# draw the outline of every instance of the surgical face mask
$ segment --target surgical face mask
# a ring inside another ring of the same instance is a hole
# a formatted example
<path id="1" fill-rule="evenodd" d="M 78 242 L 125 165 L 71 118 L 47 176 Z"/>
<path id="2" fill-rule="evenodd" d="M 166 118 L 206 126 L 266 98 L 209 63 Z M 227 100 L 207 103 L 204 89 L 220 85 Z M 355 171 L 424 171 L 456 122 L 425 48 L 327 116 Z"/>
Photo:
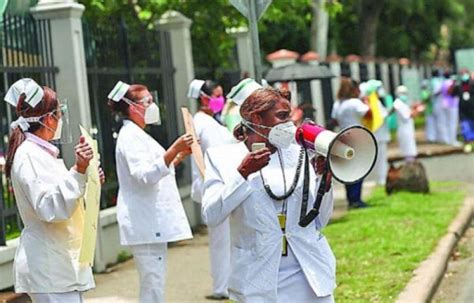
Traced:
<path id="1" fill-rule="evenodd" d="M 145 124 L 149 125 L 151 124 L 160 125 L 161 123 L 159 107 L 155 104 L 157 103 L 153 103 L 146 108 L 144 118 Z"/>
<path id="2" fill-rule="evenodd" d="M 145 109 L 145 113 L 143 114 L 139 111 L 137 111 L 144 119 L 145 124 L 150 125 L 161 125 L 161 120 L 159 106 L 158 108 L 157 104 L 152 101 L 153 100 L 151 96 L 146 96 L 141 100 L 137 102 L 133 102 L 133 101 L 125 97 L 122 98 L 125 102 L 131 106 L 137 106 Z M 146 102 L 150 102 L 149 106 L 145 108 L 144 102 L 145 104 Z"/>
<path id="3" fill-rule="evenodd" d="M 464 82 L 470 81 L 469 80 L 469 74 L 463 74 L 461 77 L 461 81 Z"/>
<path id="4" fill-rule="evenodd" d="M 62 118 L 59 118 L 55 132 L 53 137 L 52 140 L 57 140 L 61 139 L 63 125 L 63 121 Z"/>
<path id="5" fill-rule="evenodd" d="M 211 97 L 210 96 L 208 105 L 211 111 L 215 114 L 220 112 L 223 110 L 225 102 L 225 100 L 223 96 L 219 96 L 217 97 Z"/>
<path id="6" fill-rule="evenodd" d="M 272 127 L 257 124 L 244 120 L 241 122 L 248 127 L 256 133 L 262 137 L 268 139 L 269 143 L 273 145 L 274 147 L 282 149 L 289 147 L 292 143 L 296 143 L 295 142 L 296 127 L 292 121 L 287 122 L 278 124 Z M 266 136 L 261 133 L 257 131 L 252 127 L 250 125 L 256 126 L 261 128 L 270 129 L 268 136 Z"/>
<path id="7" fill-rule="evenodd" d="M 400 95 L 398 98 L 404 102 L 407 102 L 408 100 L 408 96 L 406 95 Z"/>

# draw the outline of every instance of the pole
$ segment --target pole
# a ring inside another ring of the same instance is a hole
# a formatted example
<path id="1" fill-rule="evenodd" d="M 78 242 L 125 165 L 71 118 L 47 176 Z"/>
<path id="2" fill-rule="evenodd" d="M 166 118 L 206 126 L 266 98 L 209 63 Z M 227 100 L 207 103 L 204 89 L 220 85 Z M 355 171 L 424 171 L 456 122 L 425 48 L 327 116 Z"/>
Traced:
<path id="1" fill-rule="evenodd" d="M 256 0 L 248 0 L 249 16 L 248 17 L 249 23 L 249 28 L 251 37 L 253 54 L 254 58 L 254 65 L 255 79 L 258 83 L 262 84 L 262 77 L 261 56 L 260 51 L 258 31 L 256 11 Z"/>

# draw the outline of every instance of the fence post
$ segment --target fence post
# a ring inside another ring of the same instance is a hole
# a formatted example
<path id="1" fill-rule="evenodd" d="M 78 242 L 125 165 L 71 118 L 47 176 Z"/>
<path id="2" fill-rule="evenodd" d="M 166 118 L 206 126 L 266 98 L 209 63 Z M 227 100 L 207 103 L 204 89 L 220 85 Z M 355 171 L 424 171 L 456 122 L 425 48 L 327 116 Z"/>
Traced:
<path id="1" fill-rule="evenodd" d="M 64 159 L 67 165 L 72 165 L 74 161 L 74 152 L 73 147 L 78 140 L 79 136 L 79 132 L 78 123 L 89 129 L 91 126 L 91 114 L 89 98 L 85 56 L 84 51 L 81 17 L 85 8 L 83 4 L 79 4 L 72 0 L 40 0 L 38 4 L 30 10 L 36 20 L 46 19 L 50 20 L 50 30 L 54 64 L 60 69 L 56 76 L 56 90 L 59 94 L 59 98 L 67 99 L 69 108 L 70 120 L 73 142 L 62 146 Z"/>
<path id="2" fill-rule="evenodd" d="M 254 78 L 255 76 L 253 60 L 252 49 L 250 37 L 248 29 L 245 27 L 240 27 L 238 28 L 232 28 L 227 31 L 230 36 L 236 40 L 237 52 L 239 67 L 242 72 L 249 72 L 250 77 Z"/>
<path id="3" fill-rule="evenodd" d="M 176 109 L 179 133 L 184 133 L 184 126 L 182 120 L 180 107 L 184 106 L 189 107 L 193 113 L 197 108 L 197 104 L 194 102 L 189 103 L 187 96 L 188 86 L 190 82 L 194 79 L 194 68 L 192 52 L 192 45 L 191 41 L 190 28 L 192 21 L 179 12 L 171 10 L 163 14 L 156 24 L 158 30 L 166 31 L 170 33 L 170 37 L 172 58 L 172 63 L 175 69 L 174 77 L 176 104 Z M 163 75 L 164 77 L 169 75 Z"/>

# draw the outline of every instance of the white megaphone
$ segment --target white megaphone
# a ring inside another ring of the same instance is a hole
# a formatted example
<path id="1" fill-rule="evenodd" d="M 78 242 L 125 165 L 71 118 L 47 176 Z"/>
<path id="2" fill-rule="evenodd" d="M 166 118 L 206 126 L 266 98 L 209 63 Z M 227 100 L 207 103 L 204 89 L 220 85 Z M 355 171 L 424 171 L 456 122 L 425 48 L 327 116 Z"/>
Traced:
<path id="1" fill-rule="evenodd" d="M 301 145 L 309 149 L 313 150 L 327 159 L 329 169 L 335 179 L 344 184 L 350 184 L 358 182 L 369 174 L 375 164 L 377 156 L 378 149 L 375 137 L 369 130 L 361 126 L 352 126 L 344 129 L 338 133 L 327 130 L 311 121 L 304 121 L 302 125 L 296 129 L 296 141 Z"/>

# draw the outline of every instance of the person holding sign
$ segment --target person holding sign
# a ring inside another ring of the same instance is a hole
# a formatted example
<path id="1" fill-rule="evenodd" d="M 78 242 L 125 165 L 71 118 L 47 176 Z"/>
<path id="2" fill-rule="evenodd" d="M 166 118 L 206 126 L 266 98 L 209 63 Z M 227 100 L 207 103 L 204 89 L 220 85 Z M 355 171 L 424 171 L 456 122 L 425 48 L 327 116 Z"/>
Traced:
<path id="1" fill-rule="evenodd" d="M 327 241 L 320 231 L 328 222 L 332 213 L 334 200 L 330 173 L 318 217 L 305 228 L 298 224 L 304 197 L 314 202 L 322 178 L 317 175 L 323 171 L 324 158 L 318 158 L 316 167 L 306 165 L 306 152 L 295 143 L 296 126 L 290 120 L 291 106 L 286 92 L 262 87 L 252 79 L 245 79 L 231 90 L 229 97 L 241 106 L 240 112 L 243 119 L 233 135 L 243 142 L 208 149 L 205 156 L 206 169 L 203 202 L 203 217 L 208 226 L 215 226 L 229 218 L 231 234 L 231 275 L 229 281 L 230 299 L 239 302 L 334 302 L 333 293 L 335 286 L 335 258 Z"/>
<path id="2" fill-rule="evenodd" d="M 5 101 L 16 107 L 18 119 L 12 123 L 6 162 L 6 174 L 11 180 L 18 208 L 24 225 L 14 263 L 14 276 L 15 292 L 28 293 L 35 303 L 50 302 L 63 302 L 78 303 L 83 302 L 81 293 L 95 287 L 91 266 L 79 264 L 79 256 L 83 233 L 83 205 L 80 201 L 84 194 L 87 180 L 86 172 L 93 155 L 91 147 L 81 138 L 75 149 L 76 160 L 74 166 L 68 171 L 62 159 L 58 159 L 59 149 L 50 142 L 61 138 L 62 129 L 67 127 L 67 108 L 59 102 L 57 95 L 51 88 L 39 86 L 33 79 L 21 79 L 14 83 L 6 93 Z"/>
<path id="3" fill-rule="evenodd" d="M 190 83 L 188 97 L 199 101 L 199 108 L 193 119 L 194 128 L 203 153 L 207 151 L 208 148 L 231 143 L 233 141 L 230 132 L 213 117 L 222 111 L 225 102 L 222 87 L 216 83 L 210 80 L 205 81 L 196 79 Z M 209 244 L 211 267 L 211 274 L 213 282 L 212 293 L 208 298 L 213 299 L 223 299 L 228 298 L 228 280 L 230 272 L 230 233 L 228 220 L 224 220 L 221 224 L 209 228 Z M 195 161 L 192 161 L 192 170 L 193 180 L 191 194 L 192 199 L 198 203 L 202 203 L 203 180 L 202 176 L 197 167 Z"/>
<path id="4" fill-rule="evenodd" d="M 117 216 L 119 227 L 121 244 L 130 247 L 137 265 L 140 279 L 140 296 L 139 301 L 143 303 L 154 302 L 164 302 L 165 277 L 167 253 L 167 243 L 192 238 L 191 230 L 182 204 L 175 177 L 175 166 L 191 153 L 190 147 L 193 142 L 193 138 L 189 133 L 179 137 L 167 151 L 155 140 L 143 130 L 147 124 L 156 124 L 160 122 L 159 109 L 148 89 L 142 85 L 129 85 L 123 82 L 119 81 L 108 96 L 108 105 L 113 111 L 122 114 L 124 121 L 118 136 L 116 146 L 116 162 L 119 187 L 117 206 Z"/>

